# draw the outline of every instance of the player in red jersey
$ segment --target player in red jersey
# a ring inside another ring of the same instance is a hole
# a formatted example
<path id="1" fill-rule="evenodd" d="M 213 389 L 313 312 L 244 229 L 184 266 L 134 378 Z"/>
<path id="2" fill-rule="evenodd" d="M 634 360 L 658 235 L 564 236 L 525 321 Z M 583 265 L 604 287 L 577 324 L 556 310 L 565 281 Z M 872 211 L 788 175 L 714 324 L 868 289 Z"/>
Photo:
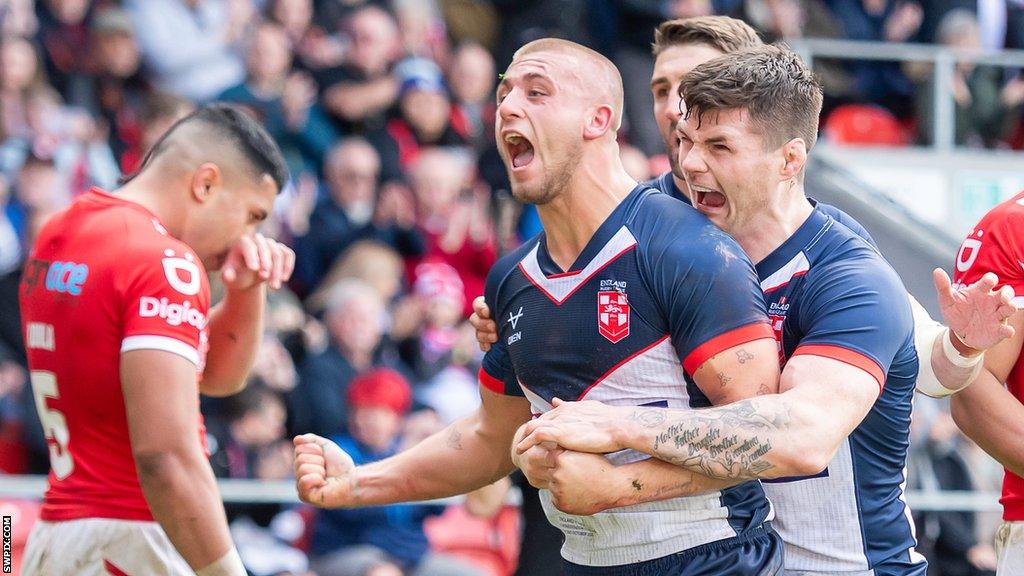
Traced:
<path id="1" fill-rule="evenodd" d="M 231 106 L 215 105 L 198 110 L 173 126 L 154 146 L 139 173 L 113 195 L 93 189 L 45 225 L 23 274 L 20 297 L 33 392 L 50 449 L 51 473 L 41 515 L 27 545 L 24 575 L 192 574 L 244 576 L 245 572 L 231 541 L 216 484 L 204 450 L 198 392 L 223 397 L 242 388 L 261 337 L 266 286 L 277 287 L 290 276 L 295 255 L 284 246 L 254 232 L 267 216 L 287 175 L 282 156 L 270 136 L 251 118 Z M 225 289 L 224 301 L 211 310 L 207 271 L 219 269 Z"/>
<path id="2" fill-rule="evenodd" d="M 1015 293 L 1014 303 L 1018 310 L 1008 321 L 1015 330 L 1015 335 L 986 352 L 985 369 L 972 385 L 952 397 L 952 415 L 961 429 L 1006 468 L 1001 500 L 1004 509 L 1003 524 L 997 532 L 998 575 L 1003 576 L 1024 574 L 1024 436 L 1024 357 L 1021 353 L 1024 340 L 1024 191 L 993 209 L 980 220 L 963 242 L 957 255 L 954 281 L 961 285 L 973 282 L 989 271 L 998 275 L 1001 286 L 1009 286 Z"/>

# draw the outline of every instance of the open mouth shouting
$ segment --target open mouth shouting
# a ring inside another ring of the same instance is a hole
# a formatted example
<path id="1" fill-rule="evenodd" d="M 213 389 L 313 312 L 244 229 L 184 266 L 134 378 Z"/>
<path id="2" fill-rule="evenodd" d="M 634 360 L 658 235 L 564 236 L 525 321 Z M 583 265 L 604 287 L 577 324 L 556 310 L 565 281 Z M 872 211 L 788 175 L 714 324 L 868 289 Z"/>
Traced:
<path id="1" fill-rule="evenodd" d="M 690 183 L 689 187 L 692 193 L 692 199 L 695 207 L 706 212 L 714 212 L 720 210 L 725 206 L 727 199 L 721 192 Z"/>
<path id="2" fill-rule="evenodd" d="M 534 159 L 534 148 L 531 142 L 524 136 L 518 132 L 510 131 L 503 132 L 503 139 L 508 157 L 512 165 L 512 171 L 515 172 L 527 167 Z"/>

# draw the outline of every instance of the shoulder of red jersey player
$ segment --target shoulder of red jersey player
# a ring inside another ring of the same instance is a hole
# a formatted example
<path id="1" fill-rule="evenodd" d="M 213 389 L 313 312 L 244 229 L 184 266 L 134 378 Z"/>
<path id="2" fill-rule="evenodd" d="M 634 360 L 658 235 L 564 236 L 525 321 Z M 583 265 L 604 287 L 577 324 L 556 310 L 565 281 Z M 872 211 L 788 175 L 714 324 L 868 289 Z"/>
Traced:
<path id="1" fill-rule="evenodd" d="M 986 272 L 994 272 L 1000 277 L 1001 283 L 1020 288 L 1024 279 L 1024 236 L 1021 232 L 1024 228 L 1024 191 L 997 205 L 982 217 L 966 236 L 959 249 L 955 261 L 954 282 L 960 285 L 969 284 L 978 280 Z"/>

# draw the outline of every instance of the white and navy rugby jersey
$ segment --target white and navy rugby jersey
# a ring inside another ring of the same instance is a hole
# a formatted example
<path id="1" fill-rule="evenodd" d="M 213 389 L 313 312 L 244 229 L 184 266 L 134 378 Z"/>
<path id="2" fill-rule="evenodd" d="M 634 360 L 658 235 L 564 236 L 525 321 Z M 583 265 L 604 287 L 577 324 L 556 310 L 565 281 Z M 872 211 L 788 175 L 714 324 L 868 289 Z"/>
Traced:
<path id="1" fill-rule="evenodd" d="M 568 400 L 592 399 L 615 405 L 697 408 L 711 404 L 689 376 L 706 360 L 727 348 L 772 335 L 754 268 L 736 242 L 692 208 L 641 184 L 606 218 L 568 272 L 558 269 L 547 252 L 543 233 L 500 260 L 488 275 L 485 295 L 498 323 L 499 339 L 484 358 L 480 382 L 499 393 L 526 395 L 536 415 L 550 409 L 552 397 Z M 595 566 L 623 565 L 652 559 L 742 534 L 770 519 L 773 514 L 759 481 L 708 494 L 614 509 L 591 516 L 566 515 L 553 507 L 546 489 L 540 495 L 549 520 L 566 535 L 562 555 L 572 563 Z M 627 450 L 608 457 L 617 464 L 647 457 Z"/>
<path id="2" fill-rule="evenodd" d="M 918 364 L 913 338 L 913 320 L 905 290 L 896 273 L 869 244 L 825 213 L 819 207 L 789 239 L 756 266 L 783 362 L 797 354 L 810 354 L 831 357 L 866 370 L 879 382 L 880 396 L 864 420 L 843 443 L 825 471 L 810 478 L 765 481 L 763 486 L 778 514 L 773 524 L 786 543 L 786 573 L 841 574 L 845 576 L 906 576 L 926 574 L 926 561 L 914 551 L 915 541 L 913 526 L 903 493 L 911 411 Z"/>

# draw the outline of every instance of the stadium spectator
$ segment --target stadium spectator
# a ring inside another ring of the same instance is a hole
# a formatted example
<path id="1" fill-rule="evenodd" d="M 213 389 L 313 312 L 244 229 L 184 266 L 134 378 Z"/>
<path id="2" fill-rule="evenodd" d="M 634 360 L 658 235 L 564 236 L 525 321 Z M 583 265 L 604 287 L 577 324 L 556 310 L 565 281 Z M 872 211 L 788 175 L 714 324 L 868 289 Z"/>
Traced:
<path id="1" fill-rule="evenodd" d="M 1012 120 L 1018 117 L 1024 100 L 1024 77 L 1017 75 L 1004 84 L 1004 68 L 995 66 L 979 65 L 969 61 L 958 61 L 955 65 L 952 80 L 951 95 L 955 103 L 955 143 L 959 146 L 983 147 L 991 148 L 1000 146 L 1014 127 Z M 948 12 L 939 25 L 936 39 L 939 44 L 951 49 L 977 53 L 981 48 L 981 40 L 977 18 L 967 10 L 959 9 Z M 935 86 L 931 74 L 917 89 L 917 113 L 921 144 L 931 144 L 933 140 Z"/>
<path id="2" fill-rule="evenodd" d="M 277 23 L 284 28 L 295 54 L 296 67 L 310 71 L 336 67 L 342 64 L 344 59 L 344 50 L 341 42 L 337 35 L 329 33 L 313 21 L 314 9 L 313 0 L 271 0 L 266 3 L 266 12 L 268 19 Z"/>
<path id="3" fill-rule="evenodd" d="M 87 0 L 38 0 L 36 8 L 39 19 L 38 41 L 42 50 L 43 60 L 50 82 L 66 100 L 75 101 L 78 96 L 89 89 L 89 77 L 93 72 L 93 62 L 88 58 L 91 41 L 87 18 L 94 2 Z"/>
<path id="4" fill-rule="evenodd" d="M 237 103 L 247 107 L 260 121 L 275 139 L 285 156 L 291 174 L 316 173 L 323 162 L 324 157 L 337 138 L 332 124 L 316 101 L 317 89 L 308 73 L 292 71 L 292 54 L 289 40 L 284 29 L 276 24 L 264 22 L 256 25 L 249 39 L 246 61 L 247 77 L 244 83 L 230 88 L 219 95 L 218 100 Z"/>
<path id="5" fill-rule="evenodd" d="M 343 140 L 327 154 L 324 168 L 326 193 L 317 203 L 310 216 L 307 234 L 295 240 L 299 255 L 296 273 L 300 294 L 309 294 L 318 287 L 338 256 L 353 243 L 360 240 L 376 240 L 391 246 L 405 257 L 422 255 L 424 251 L 424 240 L 415 229 L 414 213 L 407 194 L 401 187 L 391 185 L 383 187 L 378 201 L 378 187 L 381 163 L 377 151 L 365 140 L 355 136 Z"/>
<path id="6" fill-rule="evenodd" d="M 330 343 L 326 350 L 305 360 L 299 369 L 299 383 L 289 395 L 290 429 L 294 431 L 317 430 L 329 436 L 340 434 L 346 429 L 345 400 L 350 382 L 358 375 L 372 369 L 380 360 L 380 348 L 387 318 L 385 305 L 379 293 L 365 283 L 355 279 L 345 279 L 333 287 L 324 315 L 324 322 L 330 337 Z"/>
<path id="7" fill-rule="evenodd" d="M 124 0 L 124 6 L 132 14 L 137 38 L 145 63 L 154 83 L 158 88 L 200 103 L 209 101 L 225 90 L 243 81 L 245 71 L 240 49 L 244 34 L 253 14 L 252 0 Z"/>
<path id="8" fill-rule="evenodd" d="M 211 464 L 217 477 L 250 479 L 258 477 L 259 460 L 264 451 L 275 444 L 284 435 L 285 407 L 280 397 L 257 377 L 249 383 L 243 391 L 225 400 L 225 406 L 228 418 L 219 439 L 217 451 L 211 455 Z"/>
<path id="9" fill-rule="evenodd" d="M 493 57 L 480 44 L 466 43 L 456 47 L 448 77 L 448 82 L 452 93 L 454 110 L 453 125 L 462 126 L 461 131 L 479 155 L 483 150 L 494 148 L 494 123 L 496 108 L 494 100 L 494 90 L 496 75 Z"/>
<path id="10" fill-rule="evenodd" d="M 317 74 L 316 79 L 321 89 L 321 98 L 326 109 L 333 117 L 340 132 L 345 135 L 356 133 L 364 136 L 371 130 L 382 127 L 385 121 L 385 114 L 396 101 L 398 93 L 398 83 L 391 73 L 391 69 L 401 56 L 401 46 L 398 29 L 393 17 L 386 11 L 373 5 L 368 5 L 358 9 L 346 18 L 344 29 L 349 40 L 345 62 L 339 66 L 323 70 Z"/>
<path id="11" fill-rule="evenodd" d="M 343 510 L 318 510 L 313 529 L 311 550 L 314 570 L 323 576 L 362 576 L 374 563 L 389 562 L 400 564 L 414 576 L 480 576 L 480 571 L 448 557 L 430 553 L 423 523 L 426 518 L 443 512 L 444 507 L 428 504 L 410 504 Z M 357 464 L 371 463 L 395 454 L 401 441 L 402 423 L 411 406 L 412 394 L 408 383 L 396 371 L 374 370 L 354 379 L 347 393 L 349 434 L 334 437 L 335 441 L 345 448 Z"/>
<path id="12" fill-rule="evenodd" d="M 96 72 L 90 79 L 90 90 L 83 94 L 79 101 L 73 102 L 84 107 L 103 124 L 102 128 L 107 134 L 107 142 L 122 172 L 133 170 L 137 163 L 141 144 L 144 110 L 152 89 L 141 69 L 141 55 L 139 51 L 130 14 L 120 8 L 109 8 L 96 11 L 90 25 L 92 40 L 92 55 L 95 61 Z"/>
<path id="13" fill-rule="evenodd" d="M 434 62 L 421 58 L 411 58 L 402 61 L 396 68 L 395 72 L 400 81 L 400 88 L 397 115 L 388 121 L 384 130 L 371 135 L 371 139 L 380 152 L 384 166 L 392 168 L 383 175 L 385 180 L 395 179 L 400 174 L 393 171 L 397 167 L 407 172 L 423 148 L 434 146 L 464 146 L 469 143 L 467 126 L 452 123 L 457 118 L 440 69 Z"/>
<path id="14" fill-rule="evenodd" d="M 487 273 L 497 256 L 495 239 L 488 212 L 488 197 L 480 191 L 465 189 L 471 183 L 472 166 L 466 154 L 443 148 L 430 148 L 422 151 L 408 171 L 417 204 L 418 226 L 426 241 L 425 259 L 445 262 L 457 271 L 464 287 L 466 307 L 465 314 L 469 313 L 468 307 L 473 297 L 481 293 Z M 413 271 L 409 271 L 414 282 Z"/>

